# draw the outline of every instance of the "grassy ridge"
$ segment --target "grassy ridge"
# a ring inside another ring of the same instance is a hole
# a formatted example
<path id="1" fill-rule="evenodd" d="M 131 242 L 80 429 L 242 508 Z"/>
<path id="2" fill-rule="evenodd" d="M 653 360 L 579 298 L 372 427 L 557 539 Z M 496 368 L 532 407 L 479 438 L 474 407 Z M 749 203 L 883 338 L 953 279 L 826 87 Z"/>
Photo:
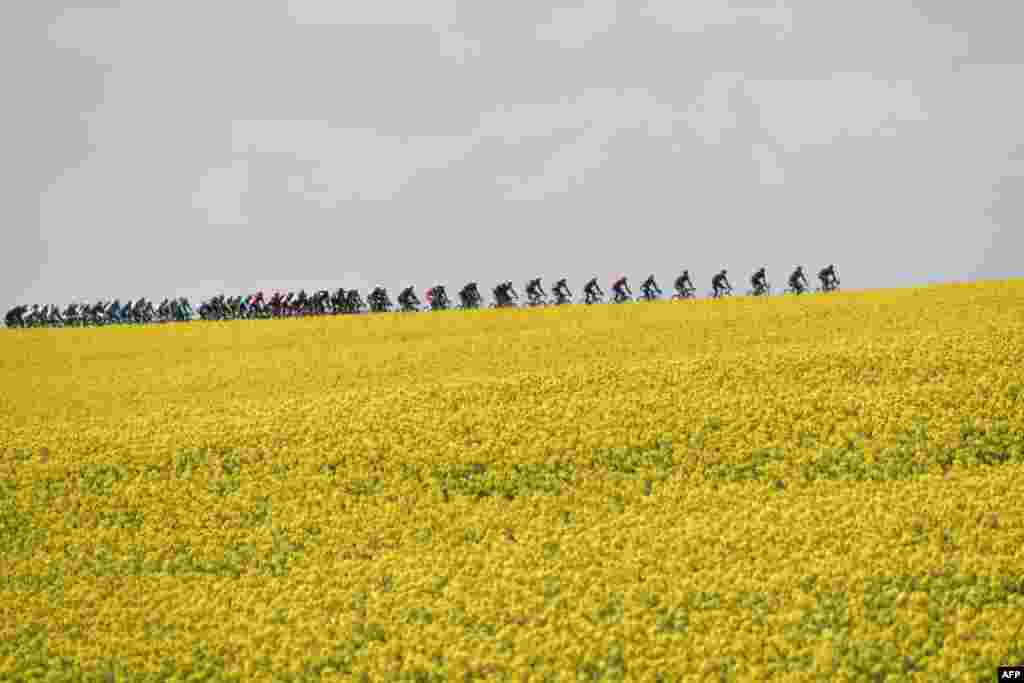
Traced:
<path id="1" fill-rule="evenodd" d="M 885 673 L 937 681 L 992 676 L 996 664 L 1024 660 L 1024 578 L 1019 559 L 1024 539 L 1024 281 L 803 297 L 284 321 L 254 321 L 129 329 L 13 331 L 0 336 L 0 626 L 0 678 L 42 677 L 231 678 L 450 680 L 459 677 L 613 680 L 879 677 Z"/>

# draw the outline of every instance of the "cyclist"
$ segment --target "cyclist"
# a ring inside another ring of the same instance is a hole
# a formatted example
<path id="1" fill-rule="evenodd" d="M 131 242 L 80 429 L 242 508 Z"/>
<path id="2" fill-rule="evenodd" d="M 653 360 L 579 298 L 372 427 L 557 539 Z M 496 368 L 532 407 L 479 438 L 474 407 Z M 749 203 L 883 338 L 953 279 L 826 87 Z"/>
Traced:
<path id="1" fill-rule="evenodd" d="M 617 304 L 623 302 L 629 299 L 632 295 L 627 279 L 625 275 L 622 275 L 612 283 L 611 288 L 614 293 L 614 300 Z"/>
<path id="2" fill-rule="evenodd" d="M 601 290 L 596 277 L 588 281 L 584 287 L 585 304 L 592 304 L 601 300 L 605 293 Z"/>
<path id="3" fill-rule="evenodd" d="M 797 266 L 793 273 L 789 277 L 790 290 L 797 294 L 802 294 L 807 290 L 808 284 L 802 266 Z"/>
<path id="4" fill-rule="evenodd" d="M 459 291 L 459 295 L 461 302 L 462 309 L 474 309 L 478 307 L 480 298 L 477 282 L 469 282 Z"/>
<path id="5" fill-rule="evenodd" d="M 712 284 L 713 291 L 712 294 L 714 298 L 719 298 L 732 292 L 732 287 L 727 278 L 727 270 L 723 268 L 720 272 L 713 277 Z"/>
<path id="6" fill-rule="evenodd" d="M 834 264 L 831 264 L 819 272 L 819 278 L 822 284 L 822 291 L 827 292 L 832 291 L 838 287 L 840 282 L 836 272 Z"/>
<path id="7" fill-rule="evenodd" d="M 348 290 L 346 297 L 346 309 L 348 313 L 363 313 L 366 305 L 357 289 Z"/>
<path id="8" fill-rule="evenodd" d="M 649 301 L 662 294 L 662 292 L 656 283 L 654 275 L 650 274 L 648 278 L 643 283 L 641 286 L 642 293 L 644 298 Z"/>
<path id="9" fill-rule="evenodd" d="M 315 301 L 316 313 L 321 315 L 329 312 L 330 293 L 325 288 L 317 292 L 315 296 Z"/>
<path id="10" fill-rule="evenodd" d="M 381 296 L 380 287 L 378 286 L 368 293 L 367 300 L 371 311 L 376 312 L 381 311 Z"/>
<path id="11" fill-rule="evenodd" d="M 681 275 L 676 278 L 674 285 L 679 298 L 691 298 L 695 291 L 691 278 L 687 269 L 684 269 Z"/>
<path id="12" fill-rule="evenodd" d="M 434 310 L 443 310 L 447 308 L 449 304 L 444 285 L 436 285 L 429 290 L 431 308 Z"/>
<path id="13" fill-rule="evenodd" d="M 420 303 L 419 299 L 416 297 L 413 286 L 407 286 L 400 294 L 398 298 L 399 303 L 405 312 L 416 310 Z"/>
<path id="14" fill-rule="evenodd" d="M 526 285 L 525 290 L 528 296 L 530 305 L 535 306 L 544 303 L 544 299 L 546 296 L 541 284 L 541 278 L 537 277 L 529 281 Z"/>
<path id="15" fill-rule="evenodd" d="M 244 301 L 244 304 L 248 317 L 258 317 L 262 311 L 263 297 L 262 291 L 247 296 Z M 320 298 L 318 294 L 318 299 Z"/>
<path id="16" fill-rule="evenodd" d="M 340 287 L 331 295 L 330 300 L 333 313 L 338 314 L 345 314 L 349 313 L 349 291 L 342 287 Z M 281 308 L 282 314 L 288 315 L 287 302 L 283 300 Z"/>
<path id="17" fill-rule="evenodd" d="M 509 293 L 509 282 L 501 282 L 493 288 L 492 293 L 495 300 L 494 307 L 506 307 L 512 305 L 511 295 Z"/>
<path id="18" fill-rule="evenodd" d="M 556 300 L 555 303 L 559 305 L 571 302 L 572 294 L 568 287 L 566 278 L 562 278 L 558 280 L 553 288 L 552 293 Z"/>
<path id="19" fill-rule="evenodd" d="M 766 271 L 765 267 L 761 267 L 758 271 L 755 272 L 751 278 L 751 284 L 753 288 L 753 293 L 756 297 L 767 293 L 769 288 L 766 278 Z"/>
<path id="20" fill-rule="evenodd" d="M 504 281 L 497 286 L 494 291 L 496 302 L 496 307 L 506 307 L 515 306 L 514 300 L 518 300 L 518 296 L 511 281 Z"/>
<path id="21" fill-rule="evenodd" d="M 19 305 L 12 308 L 6 315 L 5 320 L 7 327 L 24 327 L 24 317 L 29 308 L 24 305 Z"/>

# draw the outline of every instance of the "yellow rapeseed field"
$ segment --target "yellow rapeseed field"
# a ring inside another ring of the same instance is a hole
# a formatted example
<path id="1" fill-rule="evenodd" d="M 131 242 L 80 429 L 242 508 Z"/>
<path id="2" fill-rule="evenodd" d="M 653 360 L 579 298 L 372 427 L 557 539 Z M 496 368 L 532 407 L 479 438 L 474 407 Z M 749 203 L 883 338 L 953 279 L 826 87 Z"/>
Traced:
<path id="1" fill-rule="evenodd" d="M 996 665 L 1024 661 L 1024 279 L 909 289 L 756 299 L 188 324 L 111 329 L 17 330 L 0 332 L 0 680 L 364 680 L 736 680 L 993 680 Z"/>

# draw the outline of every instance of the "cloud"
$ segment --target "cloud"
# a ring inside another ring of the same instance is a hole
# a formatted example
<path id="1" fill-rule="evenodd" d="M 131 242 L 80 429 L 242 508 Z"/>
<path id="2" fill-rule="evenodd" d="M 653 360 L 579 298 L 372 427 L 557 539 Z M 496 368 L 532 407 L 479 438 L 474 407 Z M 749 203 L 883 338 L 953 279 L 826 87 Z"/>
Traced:
<path id="1" fill-rule="evenodd" d="M 516 144 L 524 138 L 550 135 L 559 130 L 581 130 L 585 128 L 616 130 L 627 128 L 646 128 L 651 135 L 668 135 L 677 116 L 671 107 L 663 103 L 645 89 L 632 88 L 621 90 L 606 88 L 588 88 L 573 98 L 565 97 L 555 102 L 532 104 L 501 105 L 481 115 L 479 135 L 499 138 L 510 144 Z"/>
<path id="2" fill-rule="evenodd" d="M 461 135 L 443 136 L 390 136 L 371 129 L 337 127 L 326 121 L 298 120 L 263 120 L 235 121 L 232 126 L 232 153 L 258 167 L 271 167 L 275 158 L 283 157 L 307 164 L 307 175 L 280 175 L 278 188 L 324 207 L 332 207 L 342 200 L 393 200 L 422 170 L 453 170 L 453 164 L 465 161 L 482 140 L 499 140 L 508 145 L 517 145 L 526 138 L 546 138 L 565 131 L 577 134 L 571 142 L 553 149 L 536 176 L 524 180 L 495 169 L 495 182 L 509 189 L 506 199 L 536 199 L 583 182 L 586 171 L 599 167 L 605 159 L 604 146 L 621 130 L 634 129 L 661 136 L 670 135 L 675 116 L 671 109 L 643 90 L 588 89 L 577 97 L 552 103 L 502 106 L 481 114 L 477 126 Z M 236 190 L 221 170 L 204 181 L 210 192 L 221 185 L 232 198 Z"/>
<path id="3" fill-rule="evenodd" d="M 468 56 L 479 57 L 481 53 L 481 41 L 471 38 L 461 31 L 445 30 L 439 33 L 439 47 L 441 55 L 452 59 L 457 63 L 461 64 L 465 63 Z"/>
<path id="4" fill-rule="evenodd" d="M 758 166 L 761 185 L 782 185 L 785 181 L 785 176 L 784 169 L 780 166 L 777 152 L 774 147 L 762 144 L 756 144 L 752 146 L 752 156 Z"/>
<path id="5" fill-rule="evenodd" d="M 743 74 L 732 72 L 719 72 L 711 75 L 705 82 L 700 94 L 681 116 L 682 120 L 708 144 L 717 144 L 721 142 L 723 132 L 737 127 L 738 119 L 731 107 L 731 99 L 743 82 Z"/>
<path id="6" fill-rule="evenodd" d="M 249 159 L 250 163 L 273 165 L 273 157 L 282 155 L 295 160 L 310 162 L 312 167 L 308 182 L 296 180 L 294 176 L 282 177 L 282 186 L 298 193 L 304 198 L 326 207 L 336 206 L 338 201 L 357 200 L 391 200 L 419 171 L 444 168 L 465 156 L 477 142 L 473 136 L 419 136 L 403 137 L 382 135 L 373 130 L 331 126 L 327 121 L 277 120 L 235 121 L 232 127 L 232 146 L 235 153 Z M 311 184 L 323 187 L 318 191 L 311 189 Z"/>
<path id="7" fill-rule="evenodd" d="M 987 2 L 980 6 L 970 3 L 948 2 L 916 2 L 916 9 L 929 19 L 936 26 L 945 26 L 949 30 L 954 30 L 961 38 L 964 47 L 956 60 L 962 64 L 1020 64 L 1024 59 L 1024 43 L 1020 39 L 1020 27 L 1024 19 L 1024 6 L 1015 2 Z"/>
<path id="8" fill-rule="evenodd" d="M 783 148 L 793 151 L 807 145 L 823 145 L 833 143 L 839 136 L 866 137 L 895 132 L 894 127 L 901 123 L 926 121 L 927 117 L 911 83 L 904 81 L 887 81 L 866 73 L 839 73 L 828 79 L 772 80 L 752 80 L 744 82 L 744 90 L 759 107 L 761 124 Z"/>
<path id="9" fill-rule="evenodd" d="M 118 8 L 66 8 L 47 25 L 47 37 L 54 46 L 62 49 L 76 51 L 81 55 L 109 63 L 133 41 L 133 33 L 118 31 L 118 20 L 123 18 L 124 12 Z"/>
<path id="10" fill-rule="evenodd" d="M 288 12 L 294 22 L 301 25 L 335 25 L 361 27 L 379 26 L 396 27 L 405 26 L 430 28 L 438 35 L 440 54 L 454 60 L 458 63 L 463 63 L 468 55 L 479 56 L 481 47 L 480 41 L 473 39 L 455 28 L 457 17 L 456 0 L 374 0 L 370 2 L 339 2 L 335 0 L 288 0 Z"/>
<path id="11" fill-rule="evenodd" d="M 605 33 L 616 23 L 617 11 L 617 0 L 586 0 L 581 7 L 556 7 L 552 9 L 549 23 L 538 25 L 536 32 L 536 38 L 541 41 L 555 42 L 565 48 L 581 48 L 596 36 Z"/>
<path id="12" fill-rule="evenodd" d="M 65 9 L 66 5 L 115 5 L 114 0 L 43 2 L 8 3 L 3 65 L 5 177 L 10 197 L 0 208 L 17 259 L 0 272 L 0 290 L 58 300 L 71 283 L 84 296 L 122 290 L 133 278 L 154 293 L 228 275 L 240 286 L 263 278 L 334 277 L 339 252 L 359 251 L 361 270 L 380 278 L 482 277 L 519 260 L 584 270 L 626 261 L 648 264 L 684 250 L 694 269 L 726 258 L 768 263 L 841 256 L 867 287 L 912 282 L 924 276 L 1009 272 L 1021 247 L 1020 163 L 1009 157 L 1023 143 L 1024 97 L 1019 88 L 1024 50 L 1014 31 L 1023 10 L 1009 2 L 980 12 L 965 5 L 894 0 L 883 3 L 754 2 L 574 0 L 570 3 L 480 3 L 420 0 L 360 3 L 331 1 L 121 3 L 117 9 Z M 580 253 L 576 246 L 587 230 L 610 231 L 625 223 L 650 225 L 650 242 Z M 289 235 L 318 244 L 317 250 L 281 250 L 274 239 L 250 241 L 246 258 L 229 264 L 219 255 L 235 248 L 236 230 L 208 228 L 244 222 L 247 234 L 273 236 L 286 224 Z M 550 248 L 476 246 L 480 224 L 545 239 Z M 156 241 L 165 258 L 131 274 L 118 254 Z M 375 248 L 381 234 L 398 234 L 412 246 L 407 257 Z M 407 229 L 424 215 L 445 215 L 445 224 L 427 234 Z M 758 233 L 750 225 L 776 223 L 778 231 Z"/>
<path id="13" fill-rule="evenodd" d="M 550 194 L 566 192 L 584 181 L 586 172 L 600 167 L 607 159 L 606 145 L 616 134 L 616 129 L 598 128 L 587 128 L 573 141 L 560 147 L 544 162 L 540 174 L 524 179 L 508 176 L 500 176 L 498 180 L 499 184 L 508 188 L 504 196 L 508 200 L 540 200 Z"/>
<path id="14" fill-rule="evenodd" d="M 436 28 L 445 27 L 455 23 L 456 17 L 456 0 L 375 0 L 371 2 L 339 2 L 335 0 L 288 0 L 288 13 L 298 23 L 310 24 L 379 25 L 422 25 Z"/>
<path id="15" fill-rule="evenodd" d="M 500 186 L 509 188 L 504 197 L 510 200 L 538 200 L 552 193 L 564 192 L 584 182 L 586 172 L 600 167 L 608 158 L 605 146 L 623 130 L 638 130 L 654 136 L 669 136 L 677 117 L 672 108 L 660 102 L 647 91 L 639 89 L 616 90 L 610 89 L 588 89 L 572 100 L 567 98 L 555 103 L 503 106 L 482 116 L 479 131 L 480 137 L 495 137 L 510 145 L 517 145 L 525 138 L 551 136 L 560 131 L 574 131 L 579 132 L 572 141 L 557 147 L 543 164 L 538 174 L 526 179 L 499 173 L 496 179 Z"/>
<path id="16" fill-rule="evenodd" d="M 280 189 L 327 208 L 343 200 L 393 200 L 422 170 L 452 170 L 452 164 L 466 160 L 483 140 L 495 139 L 513 147 L 528 139 L 545 139 L 566 133 L 573 135 L 569 141 L 555 141 L 532 175 L 517 175 L 497 166 L 493 178 L 506 200 L 539 200 L 549 195 L 568 192 L 583 185 L 589 173 L 609 162 L 608 144 L 625 130 L 678 140 L 676 123 L 686 123 L 706 144 L 722 144 L 728 133 L 750 125 L 738 118 L 733 100 L 740 96 L 750 99 L 758 113 L 763 138 L 747 140 L 750 162 L 763 186 L 785 183 L 785 155 L 808 145 L 829 144 L 840 136 L 871 136 L 891 129 L 896 123 L 926 120 L 920 103 L 907 83 L 881 81 L 866 74 L 839 74 L 832 79 L 746 80 L 742 73 L 714 73 L 689 108 L 679 113 L 645 89 L 588 88 L 575 97 L 547 103 L 501 105 L 480 115 L 477 127 L 461 135 L 396 137 L 372 130 L 331 126 L 327 121 L 236 121 L 233 126 L 233 152 L 257 164 L 278 154 L 311 163 L 308 175 L 280 177 Z"/>
<path id="17" fill-rule="evenodd" d="M 765 2 L 747 2 L 745 6 L 726 0 L 689 0 L 682 2 L 675 0 L 648 0 L 644 9 L 643 14 L 680 33 L 702 33 L 715 26 L 733 25 L 743 20 L 754 20 L 763 25 L 777 27 L 779 38 L 791 31 L 793 26 L 793 11 L 782 2 L 777 1 Z"/>
<path id="18" fill-rule="evenodd" d="M 229 166 L 209 169 L 201 178 L 198 189 L 193 197 L 193 208 L 205 210 L 208 223 L 212 225 L 245 225 L 249 219 L 243 214 L 241 203 L 249 188 L 249 169 L 248 162 L 244 160 L 237 160 Z"/>

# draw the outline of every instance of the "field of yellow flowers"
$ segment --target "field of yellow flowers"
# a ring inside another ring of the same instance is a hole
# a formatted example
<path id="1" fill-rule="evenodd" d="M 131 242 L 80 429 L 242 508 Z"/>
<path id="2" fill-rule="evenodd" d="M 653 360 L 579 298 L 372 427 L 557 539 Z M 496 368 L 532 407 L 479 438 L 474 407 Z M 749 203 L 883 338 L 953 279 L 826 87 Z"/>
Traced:
<path id="1" fill-rule="evenodd" d="M 0 335 L 0 680 L 411 680 L 736 680 L 992 680 L 997 664 L 1024 663 L 1024 280 L 822 295 L 584 307 L 185 324 L 116 329 L 14 330 Z"/>

